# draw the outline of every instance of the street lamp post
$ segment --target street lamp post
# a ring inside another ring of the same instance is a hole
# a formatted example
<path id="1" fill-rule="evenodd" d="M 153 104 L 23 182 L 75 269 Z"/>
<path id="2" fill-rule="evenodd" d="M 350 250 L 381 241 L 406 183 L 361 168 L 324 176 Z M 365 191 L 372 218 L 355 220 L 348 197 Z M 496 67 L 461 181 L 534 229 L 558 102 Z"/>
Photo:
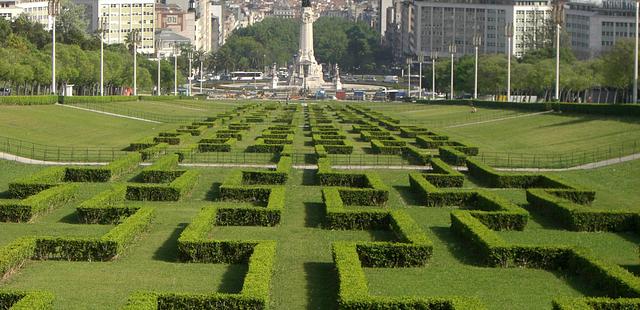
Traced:
<path id="1" fill-rule="evenodd" d="M 203 94 L 203 61 L 202 56 L 201 54 L 199 58 L 200 64 L 200 94 Z"/>
<path id="2" fill-rule="evenodd" d="M 411 58 L 409 56 L 406 60 L 406 61 L 408 68 L 408 84 L 407 97 L 410 98 L 411 96 L 411 66 L 413 62 Z"/>
<path id="3" fill-rule="evenodd" d="M 107 32 L 108 28 L 108 22 L 106 18 L 102 17 L 101 19 L 100 26 L 99 30 L 101 43 L 100 50 L 100 96 L 104 96 L 104 41 L 105 33 Z"/>
<path id="4" fill-rule="evenodd" d="M 420 51 L 418 55 L 419 69 L 419 93 L 418 98 L 421 99 L 422 99 L 422 88 L 423 90 L 422 83 L 423 76 L 422 73 L 422 68 L 424 60 L 424 55 L 422 51 Z"/>
<path id="5" fill-rule="evenodd" d="M 508 42 L 507 47 L 508 67 L 507 84 L 507 99 L 506 97 L 507 102 L 511 102 L 511 66 L 512 46 L 513 28 L 513 24 L 511 23 L 507 23 L 505 27 L 505 34 L 507 38 Z"/>
<path id="6" fill-rule="evenodd" d="M 435 100 L 436 98 L 436 60 L 438 57 L 438 51 L 433 51 L 432 49 L 431 53 L 432 65 L 432 99 Z"/>
<path id="7" fill-rule="evenodd" d="M 474 80 L 474 99 L 478 99 L 478 60 L 479 48 L 482 44 L 482 36 L 478 34 L 475 34 L 473 38 L 473 43 L 475 51 Z"/>
<path id="8" fill-rule="evenodd" d="M 559 101 L 560 99 L 560 38 L 561 26 L 564 21 L 564 2 L 561 0 L 557 0 L 554 4 L 554 21 L 556 25 L 556 72 L 555 99 Z"/>
<path id="9" fill-rule="evenodd" d="M 162 40 L 156 40 L 156 46 L 157 66 L 157 86 L 156 95 L 159 96 L 161 95 L 161 58 Z"/>
<path id="10" fill-rule="evenodd" d="M 173 45 L 174 66 L 174 96 L 178 96 L 177 77 L 177 57 L 179 50 L 179 46 L 176 41 Z"/>
<path id="11" fill-rule="evenodd" d="M 133 29 L 131 32 L 131 39 L 133 46 L 134 52 L 133 50 L 134 57 L 133 72 L 133 92 L 134 96 L 137 96 L 137 47 L 141 40 L 141 36 L 140 31 L 139 29 Z"/>
<path id="12" fill-rule="evenodd" d="M 188 96 L 191 96 L 192 94 L 192 82 L 193 78 L 192 69 L 192 61 L 193 53 L 190 49 L 187 54 L 189 66 L 188 87 Z"/>
<path id="13" fill-rule="evenodd" d="M 456 44 L 452 42 L 449 46 L 449 51 L 451 55 L 451 71 L 450 90 L 450 100 L 454 100 L 454 58 L 457 48 L 456 49 Z"/>
<path id="14" fill-rule="evenodd" d="M 55 50 L 56 44 L 56 18 L 59 14 L 60 6 L 60 0 L 48 0 L 48 13 L 51 18 L 52 24 L 52 50 L 51 54 L 52 60 L 52 79 L 51 91 L 54 95 L 57 93 L 56 72 L 56 54 Z"/>
<path id="15" fill-rule="evenodd" d="M 640 0 L 636 0 L 636 12 L 635 31 L 635 35 L 634 58 L 634 74 L 633 97 L 633 102 L 634 104 L 638 102 L 638 73 L 639 41 L 639 37 L 638 30 L 640 29 L 639 25 L 640 21 Z"/>

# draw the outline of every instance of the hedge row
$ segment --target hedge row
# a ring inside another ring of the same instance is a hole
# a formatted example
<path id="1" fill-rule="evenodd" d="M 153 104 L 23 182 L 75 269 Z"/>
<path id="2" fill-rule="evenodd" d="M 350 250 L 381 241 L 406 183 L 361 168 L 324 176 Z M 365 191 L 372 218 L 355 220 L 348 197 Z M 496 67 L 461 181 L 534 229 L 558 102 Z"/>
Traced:
<path id="1" fill-rule="evenodd" d="M 496 171 L 491 167 L 472 158 L 467 158 L 466 162 L 470 176 L 491 187 L 498 188 L 544 188 L 567 189 L 575 189 L 575 187 L 569 185 L 558 178 L 547 175 L 537 174 L 509 173 L 501 173 Z M 583 195 L 595 195 L 595 193 L 586 191 Z"/>
<path id="2" fill-rule="evenodd" d="M 461 151 L 460 151 L 454 147 L 450 146 L 443 146 L 438 148 L 439 153 L 439 157 L 444 161 L 450 164 L 458 166 L 462 166 L 466 165 L 467 155 Z"/>
<path id="3" fill-rule="evenodd" d="M 138 206 L 125 205 L 126 185 L 122 184 L 115 186 L 111 189 L 104 191 L 85 201 L 77 207 L 76 212 L 81 223 L 90 224 L 117 224 L 136 213 L 141 208 Z"/>
<path id="4" fill-rule="evenodd" d="M 58 185 L 62 182 L 64 182 L 66 170 L 66 167 L 50 167 L 41 170 L 29 176 L 17 180 L 13 182 L 9 183 L 9 194 L 11 198 L 18 199 L 23 199 L 29 196 L 34 195 L 42 191 Z"/>
<path id="5" fill-rule="evenodd" d="M 173 134 L 165 133 L 160 133 L 159 137 L 154 137 L 154 142 L 157 143 L 166 143 L 170 145 L 178 145 L 189 138 L 192 135 L 188 134 L 183 134 L 177 133 Z"/>
<path id="6" fill-rule="evenodd" d="M 278 225 L 280 222 L 284 205 L 284 188 L 273 188 L 270 193 L 267 207 L 230 207 L 218 208 L 216 216 L 216 225 L 223 226 L 266 226 L 270 227 Z"/>
<path id="7" fill-rule="evenodd" d="M 445 190 L 439 189 L 431 183 L 420 173 L 411 173 L 409 177 L 412 190 L 420 195 L 425 205 L 429 207 L 456 206 L 467 209 L 471 209 L 470 213 L 477 218 L 484 224 L 496 230 L 523 230 L 527 224 L 529 216 L 528 212 L 509 201 L 494 193 L 484 190 Z"/>
<path id="8" fill-rule="evenodd" d="M 137 97 L 125 96 L 59 96 L 59 100 L 58 100 L 60 104 L 69 104 L 92 103 L 99 103 L 120 102 L 133 101 L 137 101 L 138 99 Z"/>
<path id="9" fill-rule="evenodd" d="M 9 274 L 11 274 L 22 266 L 24 262 L 32 257 L 35 249 L 36 243 L 34 238 L 24 237 L 15 240 L 5 246 L 0 248 L 0 278 L 3 278 Z"/>
<path id="10" fill-rule="evenodd" d="M 438 187 L 462 187 L 464 182 L 465 178 L 463 174 L 453 169 L 443 161 L 438 158 L 431 158 L 430 163 L 432 168 L 432 172 L 423 174 L 426 180 Z"/>
<path id="11" fill-rule="evenodd" d="M 127 200 L 142 201 L 178 201 L 190 192 L 197 182 L 199 174 L 198 170 L 188 170 L 170 183 L 158 184 L 147 184 L 131 183 L 127 186 L 126 197 Z"/>
<path id="12" fill-rule="evenodd" d="M 552 301 L 553 310 L 592 310 L 596 309 L 600 310 L 635 309 L 640 308 L 640 298 L 612 298 L 598 297 L 576 298 L 564 297 L 562 298 L 558 298 Z"/>
<path id="13" fill-rule="evenodd" d="M 182 126 L 175 130 L 179 133 L 187 133 L 191 135 L 192 136 L 198 136 L 203 135 L 201 134 L 209 128 L 206 126 L 190 125 L 186 125 L 188 126 Z"/>
<path id="14" fill-rule="evenodd" d="M 143 207 L 100 238 L 49 237 L 38 237 L 35 241 L 35 249 L 33 255 L 33 259 L 60 259 L 74 261 L 106 261 L 111 260 L 122 254 L 128 245 L 130 245 L 142 232 L 148 228 L 155 213 L 155 209 L 150 207 Z"/>
<path id="15" fill-rule="evenodd" d="M 138 177 L 142 183 L 168 183 L 174 180 L 185 172 L 183 171 L 177 171 L 176 169 L 179 163 L 179 156 L 176 154 L 170 154 L 164 156 L 157 160 L 151 165 L 143 169 L 140 173 Z"/>
<path id="16" fill-rule="evenodd" d="M 103 167 L 70 167 L 66 168 L 64 180 L 68 182 L 107 182 L 116 178 L 137 168 L 142 159 L 142 155 L 139 153 L 131 153 L 117 159 Z"/>
<path id="17" fill-rule="evenodd" d="M 419 135 L 425 136 L 434 135 L 436 134 L 429 130 L 428 129 L 415 126 L 403 126 L 399 128 L 400 130 L 400 136 L 404 138 L 415 138 Z"/>
<path id="18" fill-rule="evenodd" d="M 379 140 L 375 139 L 371 141 L 371 146 L 374 152 L 374 153 L 386 155 L 401 155 L 405 153 L 406 143 L 405 141 Z"/>
<path id="19" fill-rule="evenodd" d="M 481 259 L 490 266 L 503 267 L 510 267 L 514 266 L 558 270 L 580 277 L 583 282 L 593 284 L 600 292 L 609 296 L 622 297 L 640 297 L 640 280 L 628 271 L 617 265 L 599 260 L 585 250 L 562 246 L 536 246 L 508 244 L 469 212 L 461 211 L 453 211 L 451 215 L 451 231 L 466 239 Z"/>
<path id="20" fill-rule="evenodd" d="M 169 145 L 165 143 L 159 143 L 143 149 L 139 151 L 142 157 L 142 160 L 145 161 L 157 158 L 165 154 Z"/>
<path id="21" fill-rule="evenodd" d="M 47 310 L 52 308 L 53 301 L 54 297 L 52 293 L 41 291 L 22 292 L 20 291 L 0 291 L 0 309 L 23 310 Z"/>
<path id="22" fill-rule="evenodd" d="M 542 213 L 562 223 L 565 228 L 574 231 L 605 231 L 609 232 L 638 231 L 638 223 L 640 223 L 640 214 L 636 212 L 609 210 L 601 210 L 577 204 L 567 199 L 559 197 L 542 189 L 529 189 L 527 192 L 527 200 L 530 206 L 538 212 Z"/>
<path id="23" fill-rule="evenodd" d="M 459 297 L 449 297 L 445 298 L 429 297 L 391 297 L 373 296 L 369 295 L 368 283 L 366 277 L 360 258 L 360 254 L 355 243 L 337 242 L 332 245 L 332 254 L 338 275 L 339 286 L 338 291 L 338 309 L 358 310 L 373 309 L 388 310 L 395 309 L 416 309 L 433 310 L 450 309 L 454 310 L 473 309 L 481 310 L 486 309 L 481 303 L 474 299 Z"/>
<path id="24" fill-rule="evenodd" d="M 430 162 L 433 156 L 432 154 L 423 150 L 418 148 L 411 145 L 407 145 L 407 146 L 403 148 L 403 156 L 416 160 L 419 164 L 424 165 Z"/>
<path id="25" fill-rule="evenodd" d="M 30 196 L 23 200 L 15 201 L 17 200 L 0 201 L 0 221 L 5 222 L 27 222 L 32 220 L 37 216 L 57 208 L 61 207 L 74 198 L 78 187 L 76 184 L 65 184 L 63 185 L 54 187 L 44 190 L 37 194 Z"/>
<path id="26" fill-rule="evenodd" d="M 232 146 L 236 144 L 238 140 L 235 138 L 218 138 L 216 139 L 205 139 L 200 141 L 198 145 L 198 152 L 231 152 Z"/>
<path id="27" fill-rule="evenodd" d="M 58 103 L 58 96 L 52 95 L 46 96 L 0 96 L 0 105 L 50 105 Z"/>
<path id="28" fill-rule="evenodd" d="M 154 146 L 158 144 L 159 143 L 154 142 L 154 137 L 148 137 L 139 140 L 135 142 L 130 143 L 129 147 L 127 147 L 126 151 L 140 151 Z"/>
<path id="29" fill-rule="evenodd" d="M 279 153 L 283 151 L 285 146 L 285 144 L 266 144 L 264 139 L 259 138 L 256 140 L 256 144 L 248 146 L 246 150 L 246 152 L 253 153 Z"/>
<path id="30" fill-rule="evenodd" d="M 281 185 L 286 183 L 288 179 L 289 173 L 292 167 L 292 158 L 287 156 L 282 156 L 275 170 L 271 171 L 266 171 L 252 170 L 248 171 L 244 170 L 242 172 L 242 176 L 241 185 Z"/>
<path id="31" fill-rule="evenodd" d="M 341 197 L 346 204 L 355 205 L 367 206 L 384 205 L 388 199 L 389 195 L 388 187 L 384 183 L 377 174 L 371 173 L 360 174 L 342 173 L 333 171 L 329 158 L 319 158 L 317 175 L 320 185 L 325 186 L 338 186 Z"/>

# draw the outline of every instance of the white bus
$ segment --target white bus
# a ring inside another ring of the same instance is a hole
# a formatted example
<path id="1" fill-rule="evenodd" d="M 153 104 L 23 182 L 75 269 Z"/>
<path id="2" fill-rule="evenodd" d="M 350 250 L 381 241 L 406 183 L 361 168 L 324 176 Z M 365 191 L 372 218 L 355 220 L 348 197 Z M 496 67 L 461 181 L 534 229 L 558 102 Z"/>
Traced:
<path id="1" fill-rule="evenodd" d="M 265 77 L 264 76 L 262 72 L 251 72 L 238 71 L 234 72 L 231 72 L 230 76 L 231 80 L 236 81 L 248 81 L 261 80 Z"/>

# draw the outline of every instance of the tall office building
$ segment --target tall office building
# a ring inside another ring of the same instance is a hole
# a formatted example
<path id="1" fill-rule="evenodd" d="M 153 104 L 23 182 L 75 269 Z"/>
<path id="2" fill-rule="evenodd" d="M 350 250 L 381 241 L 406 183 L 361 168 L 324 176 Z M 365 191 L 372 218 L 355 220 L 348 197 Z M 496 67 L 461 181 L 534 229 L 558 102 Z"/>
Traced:
<path id="1" fill-rule="evenodd" d="M 36 0 L 0 0 L 0 18 L 4 18 L 8 20 L 13 20 L 21 15 L 25 15 L 29 20 L 40 23 L 48 29 L 50 25 L 48 13 L 48 1 Z"/>
<path id="2" fill-rule="evenodd" d="M 608 0 L 600 3 L 590 3 L 572 2 L 568 4 L 568 8 L 565 12 L 566 16 L 566 31 L 568 32 L 571 42 L 571 46 L 577 57 L 585 59 L 597 56 L 613 47 L 618 40 L 629 38 L 633 38 L 635 34 L 635 1 Z"/>
<path id="3" fill-rule="evenodd" d="M 414 0 L 409 2 L 410 10 L 402 13 L 404 23 L 411 23 L 407 26 L 402 25 L 403 30 L 408 29 L 410 37 L 404 44 L 408 45 L 404 52 L 410 55 L 416 55 L 421 52 L 428 56 L 433 51 L 437 51 L 442 55 L 448 53 L 450 44 L 455 44 L 458 56 L 474 53 L 473 39 L 475 35 L 480 35 L 482 39 L 482 45 L 480 49 L 482 53 L 507 53 L 507 39 L 505 33 L 505 28 L 508 23 L 513 25 L 512 53 L 517 56 L 521 56 L 528 47 L 533 44 L 532 41 L 549 39 L 534 35 L 548 28 L 548 21 L 551 17 L 552 7 L 550 0 L 487 0 L 449 0 L 445 1 L 423 0 Z M 402 9 L 407 10 L 406 6 Z"/>

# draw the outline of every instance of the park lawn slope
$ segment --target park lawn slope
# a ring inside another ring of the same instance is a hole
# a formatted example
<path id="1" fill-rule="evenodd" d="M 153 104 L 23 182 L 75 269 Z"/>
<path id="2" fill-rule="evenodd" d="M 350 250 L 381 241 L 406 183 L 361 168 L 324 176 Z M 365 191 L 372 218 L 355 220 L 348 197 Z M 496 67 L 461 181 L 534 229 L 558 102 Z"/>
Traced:
<path id="1" fill-rule="evenodd" d="M 125 147 L 131 142 L 150 136 L 157 132 L 168 129 L 175 125 L 158 124 L 123 118 L 58 106 L 2 106 L 0 110 L 0 136 L 46 145 L 55 146 L 102 147 Z"/>

